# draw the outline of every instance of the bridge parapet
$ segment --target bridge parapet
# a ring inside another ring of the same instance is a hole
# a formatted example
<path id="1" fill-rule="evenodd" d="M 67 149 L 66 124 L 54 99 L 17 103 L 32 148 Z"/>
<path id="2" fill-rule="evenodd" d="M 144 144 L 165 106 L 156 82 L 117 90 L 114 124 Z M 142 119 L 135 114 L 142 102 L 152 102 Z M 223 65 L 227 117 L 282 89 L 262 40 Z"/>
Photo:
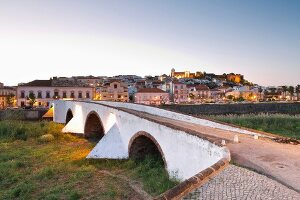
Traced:
<path id="1" fill-rule="evenodd" d="M 226 124 L 199 118 L 179 113 L 154 107 L 146 105 L 130 103 L 103 101 L 99 102 L 104 105 L 106 105 L 118 108 L 124 108 L 134 110 L 151 114 L 171 119 L 183 121 L 187 122 L 201 125 L 224 130 L 231 131 L 238 133 L 250 135 L 257 135 L 262 137 L 266 137 L 265 133 L 263 135 L 257 132 L 256 132 L 249 130 L 238 128 L 239 127 L 230 126 Z"/>

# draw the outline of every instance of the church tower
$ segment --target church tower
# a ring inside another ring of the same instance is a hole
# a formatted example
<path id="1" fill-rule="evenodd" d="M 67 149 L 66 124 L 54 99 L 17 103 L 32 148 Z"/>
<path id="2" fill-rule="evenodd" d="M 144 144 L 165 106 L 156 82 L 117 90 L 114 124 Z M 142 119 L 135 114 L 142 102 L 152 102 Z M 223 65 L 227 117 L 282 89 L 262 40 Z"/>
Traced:
<path id="1" fill-rule="evenodd" d="M 171 77 L 174 77 L 175 69 L 173 67 L 171 70 Z"/>

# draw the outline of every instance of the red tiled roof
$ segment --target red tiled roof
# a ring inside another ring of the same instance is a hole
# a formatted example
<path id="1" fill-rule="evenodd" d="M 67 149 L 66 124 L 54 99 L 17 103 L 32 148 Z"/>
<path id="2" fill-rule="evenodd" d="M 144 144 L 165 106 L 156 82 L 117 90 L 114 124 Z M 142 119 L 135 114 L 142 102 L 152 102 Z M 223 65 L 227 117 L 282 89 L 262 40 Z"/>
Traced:
<path id="1" fill-rule="evenodd" d="M 209 90 L 209 87 L 205 85 L 200 84 L 200 85 L 195 86 L 196 90 Z"/>
<path id="2" fill-rule="evenodd" d="M 166 92 L 158 88 L 143 88 L 139 90 L 138 89 L 137 93 L 166 93 Z"/>
<path id="3" fill-rule="evenodd" d="M 196 85 L 194 84 L 188 84 L 187 87 L 189 88 L 196 87 Z"/>
<path id="4" fill-rule="evenodd" d="M 32 86 L 47 87 L 51 87 L 52 85 L 52 81 L 50 80 L 36 80 L 29 82 L 21 86 Z"/>

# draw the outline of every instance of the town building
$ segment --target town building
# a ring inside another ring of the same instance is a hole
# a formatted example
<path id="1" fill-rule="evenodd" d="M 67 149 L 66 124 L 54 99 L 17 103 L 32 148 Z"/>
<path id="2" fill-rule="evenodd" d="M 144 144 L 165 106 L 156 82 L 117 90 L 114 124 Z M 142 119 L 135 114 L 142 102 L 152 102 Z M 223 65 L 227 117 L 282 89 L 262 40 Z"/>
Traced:
<path id="1" fill-rule="evenodd" d="M 28 98 L 30 94 L 34 94 L 35 98 L 35 102 L 33 106 L 48 107 L 51 101 L 57 99 L 64 99 L 87 100 L 92 100 L 94 95 L 94 88 L 89 86 L 77 85 L 75 81 L 71 81 L 66 79 L 64 80 L 55 78 L 48 80 L 35 80 L 28 83 L 23 84 L 19 84 L 17 88 L 17 104 L 19 107 L 23 107 L 29 104 Z"/>
<path id="2" fill-rule="evenodd" d="M 190 73 L 190 71 L 178 72 L 176 72 L 174 68 L 172 68 L 171 73 L 171 77 L 174 78 L 180 79 L 183 78 L 201 78 L 203 75 L 204 74 L 200 72 Z"/>
<path id="3" fill-rule="evenodd" d="M 0 83 L 0 109 L 4 109 L 10 106 L 15 106 L 16 102 L 15 95 L 16 97 L 16 89 L 13 87 L 4 86 L 4 84 L 2 83 Z"/>
<path id="4" fill-rule="evenodd" d="M 185 103 L 189 101 L 189 90 L 186 84 L 178 82 L 173 82 L 172 87 L 173 87 L 172 92 L 173 90 L 173 99 L 174 103 Z"/>
<path id="5" fill-rule="evenodd" d="M 226 75 L 226 80 L 229 81 L 236 83 L 240 83 L 244 80 L 244 76 L 240 74 L 237 74 L 231 73 Z"/>
<path id="6" fill-rule="evenodd" d="M 110 80 L 110 81 L 105 83 L 101 86 L 96 88 L 96 95 L 95 100 L 116 101 L 128 102 L 129 98 L 129 96 L 127 84 L 118 80 Z"/>
<path id="7" fill-rule="evenodd" d="M 234 87 L 233 89 L 226 91 L 225 95 L 227 98 L 231 96 L 231 98 L 237 99 L 239 98 L 243 98 L 244 100 L 253 101 L 257 101 L 259 99 L 260 95 L 258 91 L 258 88 L 253 88 L 249 86 L 243 86 L 239 87 Z"/>
<path id="8" fill-rule="evenodd" d="M 136 94 L 135 95 L 135 103 L 143 104 L 154 105 L 168 104 L 169 102 L 169 93 L 166 92 L 158 88 L 145 88 L 138 90 Z"/>
<path id="9" fill-rule="evenodd" d="M 96 77 L 91 75 L 89 76 L 75 76 L 71 77 L 73 78 L 80 84 L 89 86 L 94 87 L 99 86 L 108 78 L 105 76 L 98 76 Z"/>
<path id="10" fill-rule="evenodd" d="M 146 83 L 145 79 L 141 79 L 143 80 L 137 80 L 134 85 L 135 88 L 137 88 L 137 90 L 144 88 L 146 88 Z"/>
<path id="11" fill-rule="evenodd" d="M 195 89 L 196 89 L 195 93 L 194 94 L 197 99 L 209 99 L 211 98 L 211 94 L 210 89 L 208 86 L 200 84 L 201 85 L 196 85 Z"/>

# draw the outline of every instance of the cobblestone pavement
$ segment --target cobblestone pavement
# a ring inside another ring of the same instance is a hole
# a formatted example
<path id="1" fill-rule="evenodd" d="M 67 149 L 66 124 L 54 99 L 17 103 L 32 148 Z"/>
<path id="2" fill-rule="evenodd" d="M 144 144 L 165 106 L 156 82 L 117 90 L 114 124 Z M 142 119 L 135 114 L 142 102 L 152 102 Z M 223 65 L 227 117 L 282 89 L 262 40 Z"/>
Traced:
<path id="1" fill-rule="evenodd" d="M 183 199 L 188 200 L 215 200 L 228 199 L 243 200 L 247 199 L 276 200 L 300 200 L 300 194 L 275 181 L 264 176 L 244 168 L 238 167 L 230 164 L 227 168 L 203 186 L 195 190 L 189 194 Z"/>

